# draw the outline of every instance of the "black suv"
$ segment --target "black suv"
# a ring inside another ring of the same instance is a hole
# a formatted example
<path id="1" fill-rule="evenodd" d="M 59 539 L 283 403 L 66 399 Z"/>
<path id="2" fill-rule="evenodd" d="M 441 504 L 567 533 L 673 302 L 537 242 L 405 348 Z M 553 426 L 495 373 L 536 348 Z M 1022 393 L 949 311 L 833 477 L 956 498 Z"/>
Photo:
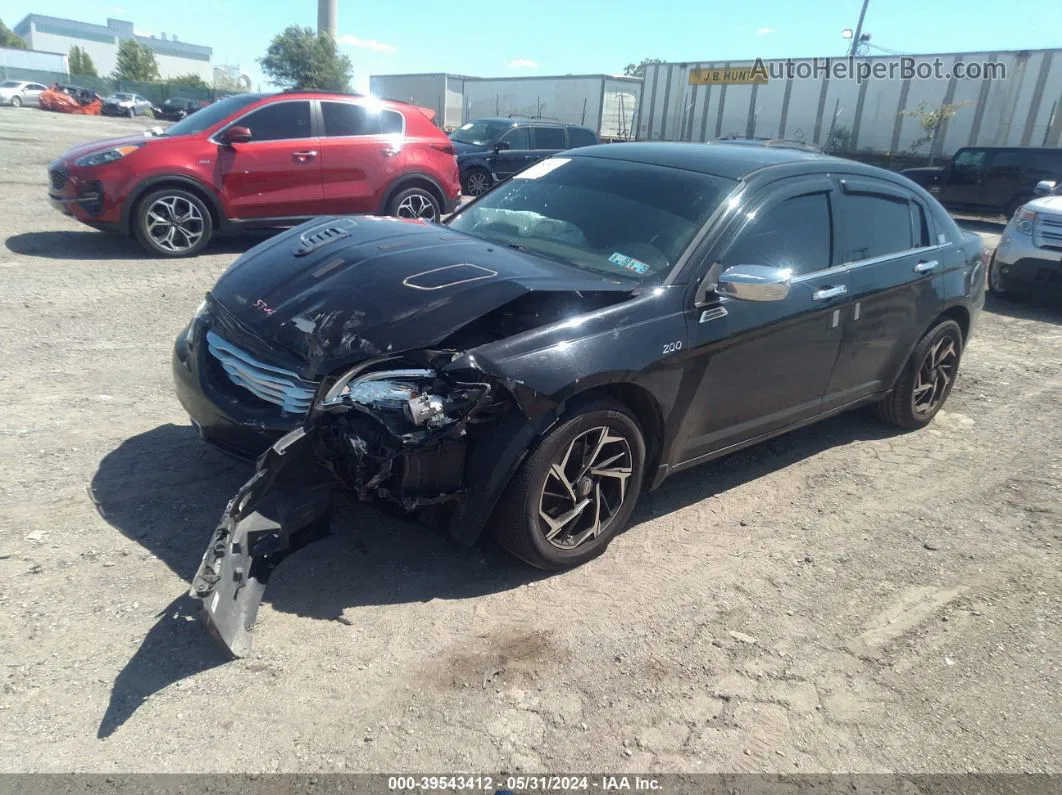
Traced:
<path id="1" fill-rule="evenodd" d="M 1062 148 L 998 147 L 969 147 L 958 150 L 948 166 L 904 169 L 901 173 L 923 186 L 949 209 L 1001 213 L 1009 218 L 1020 206 L 1034 197 L 1035 186 L 1042 180 L 1062 180 Z"/>
<path id="2" fill-rule="evenodd" d="M 986 268 L 980 238 L 961 229 L 929 194 L 902 176 L 850 161 L 783 148 L 671 143 L 631 143 L 581 148 L 538 163 L 459 210 L 445 226 L 359 217 L 317 219 L 257 246 L 230 266 L 176 342 L 173 363 L 178 395 L 205 437 L 228 447 L 275 442 L 259 460 L 258 472 L 229 504 L 192 586 L 229 648 L 245 654 L 256 608 L 272 566 L 326 526 L 332 487 L 421 517 L 468 544 L 488 525 L 507 549 L 535 566 L 553 570 L 580 564 L 599 554 L 623 530 L 640 495 L 682 470 L 857 406 L 871 405 L 883 419 L 908 430 L 927 425 L 947 399 L 984 298 Z"/>
<path id="3" fill-rule="evenodd" d="M 462 191 L 465 195 L 476 197 L 483 194 L 497 182 L 503 180 L 542 159 L 567 149 L 599 144 L 598 136 L 589 128 L 537 118 L 514 117 L 486 118 L 467 123 L 450 134 L 459 165 Z"/>

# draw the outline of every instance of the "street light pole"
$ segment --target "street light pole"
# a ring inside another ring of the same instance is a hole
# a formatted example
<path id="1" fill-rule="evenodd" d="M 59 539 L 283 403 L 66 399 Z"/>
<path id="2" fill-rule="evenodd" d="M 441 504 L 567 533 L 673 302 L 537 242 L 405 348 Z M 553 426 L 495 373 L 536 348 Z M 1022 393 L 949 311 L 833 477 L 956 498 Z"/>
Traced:
<path id="1" fill-rule="evenodd" d="M 858 47 L 861 39 L 864 19 L 866 13 L 869 0 L 863 0 L 862 8 L 851 44 L 850 56 L 853 57 L 857 54 Z"/>

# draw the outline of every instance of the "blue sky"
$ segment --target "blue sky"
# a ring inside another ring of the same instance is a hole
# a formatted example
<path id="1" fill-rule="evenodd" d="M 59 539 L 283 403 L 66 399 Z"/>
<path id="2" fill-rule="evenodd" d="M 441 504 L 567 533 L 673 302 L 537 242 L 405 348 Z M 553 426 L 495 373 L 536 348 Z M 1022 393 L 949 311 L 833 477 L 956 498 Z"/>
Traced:
<path id="1" fill-rule="evenodd" d="M 844 54 L 846 44 L 839 31 L 856 25 L 862 0 L 749 0 L 737 3 L 697 0 L 546 0 L 520 3 L 464 0 L 375 0 L 339 0 L 339 32 L 341 47 L 354 61 L 356 89 L 367 90 L 369 74 L 445 71 L 483 76 L 621 72 L 625 64 L 648 57 L 685 61 Z M 10 27 L 32 12 L 104 24 L 108 15 L 132 21 L 139 32 L 177 34 L 181 40 L 214 47 L 215 63 L 237 63 L 264 89 L 269 89 L 256 63 L 272 36 L 291 23 L 315 27 L 317 0 L 96 0 L 0 0 L 0 18 Z M 877 45 L 905 53 L 1062 47 L 1062 1 L 1028 0 L 1009 6 L 985 0 L 871 0 L 864 27 Z"/>

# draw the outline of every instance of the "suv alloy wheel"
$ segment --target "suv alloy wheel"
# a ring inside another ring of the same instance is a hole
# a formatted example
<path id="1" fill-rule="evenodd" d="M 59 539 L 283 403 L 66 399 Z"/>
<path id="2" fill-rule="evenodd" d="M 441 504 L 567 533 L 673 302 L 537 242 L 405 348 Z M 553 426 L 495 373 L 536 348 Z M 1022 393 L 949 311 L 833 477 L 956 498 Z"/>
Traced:
<path id="1" fill-rule="evenodd" d="M 388 210 L 388 214 L 402 219 L 421 219 L 433 222 L 438 221 L 441 215 L 440 202 L 427 190 L 418 186 L 401 191 L 392 198 Z"/>
<path id="2" fill-rule="evenodd" d="M 199 197 L 188 191 L 173 187 L 169 187 L 150 192 L 138 202 L 133 221 L 134 231 L 140 243 L 151 252 L 165 257 L 184 257 L 196 255 L 208 244 L 213 232 L 213 223 L 209 209 Z"/>

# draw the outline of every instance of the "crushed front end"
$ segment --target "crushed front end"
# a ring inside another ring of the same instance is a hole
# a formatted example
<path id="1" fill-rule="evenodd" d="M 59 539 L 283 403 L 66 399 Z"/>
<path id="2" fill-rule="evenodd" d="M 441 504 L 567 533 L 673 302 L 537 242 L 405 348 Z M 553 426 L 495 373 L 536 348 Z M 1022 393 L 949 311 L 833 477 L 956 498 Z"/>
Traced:
<path id="1" fill-rule="evenodd" d="M 255 474 L 228 503 L 194 578 L 189 594 L 203 602 L 202 615 L 211 631 L 235 657 L 245 656 L 251 650 L 253 625 L 270 575 L 287 556 L 329 533 L 332 489 L 344 487 L 363 501 L 387 501 L 408 512 L 442 509 L 465 498 L 465 463 L 470 426 L 488 422 L 513 406 L 502 389 L 489 383 L 443 378 L 426 353 L 422 365 L 367 372 L 365 364 L 352 369 L 321 391 L 304 424 L 280 439 L 259 458 Z"/>

